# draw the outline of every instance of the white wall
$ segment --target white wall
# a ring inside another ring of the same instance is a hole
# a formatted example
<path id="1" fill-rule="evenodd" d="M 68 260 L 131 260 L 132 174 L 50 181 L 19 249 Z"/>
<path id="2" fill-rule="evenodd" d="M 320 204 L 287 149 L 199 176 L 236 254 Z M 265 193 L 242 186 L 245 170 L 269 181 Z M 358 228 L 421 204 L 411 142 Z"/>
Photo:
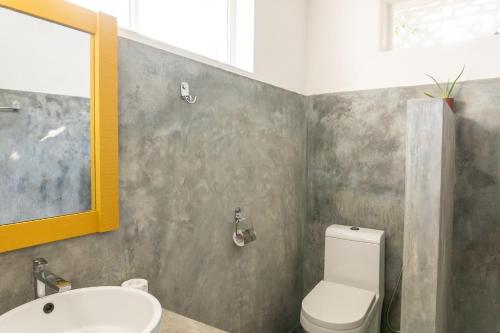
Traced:
<path id="1" fill-rule="evenodd" d="M 425 48 L 381 51 L 381 0 L 255 0 L 255 67 L 252 73 L 155 41 L 121 28 L 120 35 L 133 39 L 283 88 L 308 95 L 315 94 L 425 84 L 431 83 L 425 74 L 429 73 L 445 80 L 455 76 L 464 63 L 467 67 L 463 79 L 467 80 L 500 77 L 500 35 L 473 41 Z M 89 84 L 88 35 L 73 30 L 31 19 L 16 28 L 5 14 L 6 10 L 0 10 L 0 88 L 35 91 L 89 97 Z M 46 38 L 50 34 L 58 34 L 57 38 Z M 36 31 L 36 39 L 31 38 Z"/>
<path id="2" fill-rule="evenodd" d="M 2 8 L 0 8 L 0 89 L 6 89 L 28 91 L 83 97 L 89 97 L 90 93 L 90 36 L 84 33 Z"/>
<path id="3" fill-rule="evenodd" d="M 266 82 L 300 93 L 306 93 L 306 49 L 308 0 L 255 0 L 255 73 L 256 77 Z"/>
<path id="4" fill-rule="evenodd" d="M 428 73 L 444 80 L 455 77 L 465 63 L 467 68 L 463 78 L 467 80 L 500 77 L 500 36 L 494 36 L 478 40 L 454 44 L 415 49 L 381 51 L 381 0 L 309 0 L 308 19 L 307 94 L 312 94 L 425 84 L 431 83 L 424 74 Z"/>
<path id="5" fill-rule="evenodd" d="M 305 69 L 306 65 L 307 9 L 308 0 L 255 0 L 255 35 L 254 58 L 254 71 L 251 73 L 243 70 L 194 53 L 147 37 L 121 27 L 118 35 L 143 43 L 220 68 L 295 92 L 306 94 L 306 76 Z"/>

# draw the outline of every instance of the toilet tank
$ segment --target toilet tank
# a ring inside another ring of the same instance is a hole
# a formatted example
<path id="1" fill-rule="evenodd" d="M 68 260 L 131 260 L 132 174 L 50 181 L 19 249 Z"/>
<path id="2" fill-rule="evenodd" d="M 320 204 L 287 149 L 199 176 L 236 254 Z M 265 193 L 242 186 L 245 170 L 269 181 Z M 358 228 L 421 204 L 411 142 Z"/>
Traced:
<path id="1" fill-rule="evenodd" d="M 372 291 L 377 294 L 383 297 L 384 293 L 384 275 L 385 243 L 384 231 L 340 225 L 332 225 L 326 229 L 325 246 L 325 255 L 324 280 L 339 283 Z"/>

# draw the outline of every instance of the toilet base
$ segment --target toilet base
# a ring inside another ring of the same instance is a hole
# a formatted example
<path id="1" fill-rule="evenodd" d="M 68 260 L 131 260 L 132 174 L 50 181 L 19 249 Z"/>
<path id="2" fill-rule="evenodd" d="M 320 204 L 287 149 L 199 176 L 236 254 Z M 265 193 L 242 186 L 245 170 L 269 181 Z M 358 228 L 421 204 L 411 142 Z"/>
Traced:
<path id="1" fill-rule="evenodd" d="M 381 309 L 380 300 L 377 298 L 375 306 L 371 310 L 367 321 L 360 326 L 354 329 L 346 330 L 341 330 L 327 329 L 316 325 L 312 323 L 301 313 L 300 318 L 300 322 L 302 327 L 306 333 L 380 333 L 381 319 Z"/>

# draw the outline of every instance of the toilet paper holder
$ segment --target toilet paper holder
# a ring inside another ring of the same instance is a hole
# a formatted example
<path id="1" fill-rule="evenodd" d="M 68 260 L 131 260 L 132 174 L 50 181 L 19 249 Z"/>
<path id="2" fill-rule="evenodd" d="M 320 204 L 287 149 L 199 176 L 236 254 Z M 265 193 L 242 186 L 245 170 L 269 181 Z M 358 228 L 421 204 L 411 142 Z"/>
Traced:
<path id="1" fill-rule="evenodd" d="M 236 207 L 234 213 L 234 221 L 235 229 L 233 235 L 233 241 L 237 246 L 242 247 L 251 242 L 256 241 L 256 233 L 252 225 L 252 224 L 245 222 L 246 218 L 242 217 L 242 211 L 240 207 Z"/>

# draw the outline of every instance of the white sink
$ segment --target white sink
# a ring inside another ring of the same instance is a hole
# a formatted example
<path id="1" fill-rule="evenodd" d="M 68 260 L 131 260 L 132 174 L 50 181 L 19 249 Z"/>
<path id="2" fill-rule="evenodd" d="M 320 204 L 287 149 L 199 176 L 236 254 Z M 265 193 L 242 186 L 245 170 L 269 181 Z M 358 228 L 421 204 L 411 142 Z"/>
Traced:
<path id="1" fill-rule="evenodd" d="M 120 287 L 94 287 L 92 288 L 77 289 L 60 294 L 56 294 L 35 300 L 20 306 L 0 316 L 0 332 L 11 333 L 158 333 L 162 307 L 156 298 L 149 294 L 141 291 Z M 50 303 L 53 303 L 53 311 L 49 313 L 45 313 L 44 308 L 48 312 L 51 307 Z"/>

